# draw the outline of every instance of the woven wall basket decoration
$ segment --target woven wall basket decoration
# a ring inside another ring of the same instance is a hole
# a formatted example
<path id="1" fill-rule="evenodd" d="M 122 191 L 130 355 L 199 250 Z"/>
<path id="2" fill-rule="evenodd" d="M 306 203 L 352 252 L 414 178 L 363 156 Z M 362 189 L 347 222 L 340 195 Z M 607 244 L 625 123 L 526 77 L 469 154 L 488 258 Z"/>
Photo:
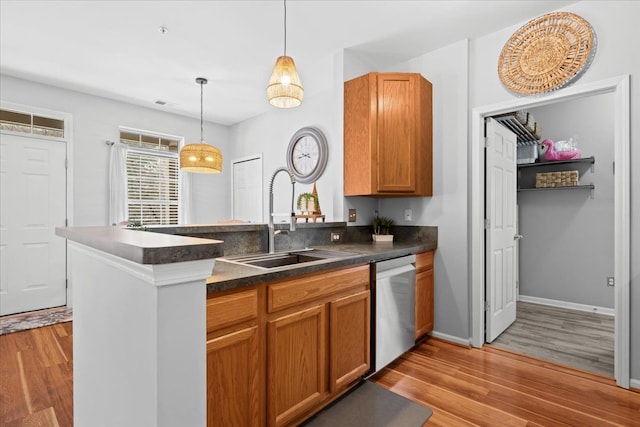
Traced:
<path id="1" fill-rule="evenodd" d="M 562 88 L 574 82 L 586 71 L 593 59 L 596 49 L 596 35 L 590 24 L 581 17 L 572 13 L 558 12 L 544 15 L 530 21 L 512 35 L 503 48 L 498 61 L 498 73 L 501 81 L 508 90 L 517 95 L 531 95 L 544 93 Z"/>

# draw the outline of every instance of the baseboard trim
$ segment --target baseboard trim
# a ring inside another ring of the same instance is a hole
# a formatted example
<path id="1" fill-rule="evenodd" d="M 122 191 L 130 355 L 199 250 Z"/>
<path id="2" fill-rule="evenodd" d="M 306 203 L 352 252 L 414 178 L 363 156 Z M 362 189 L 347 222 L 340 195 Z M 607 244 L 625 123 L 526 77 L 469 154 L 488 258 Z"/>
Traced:
<path id="1" fill-rule="evenodd" d="M 630 381 L 630 387 L 631 389 L 635 389 L 634 391 L 640 392 L 640 380 L 631 378 Z"/>
<path id="2" fill-rule="evenodd" d="M 520 294 L 519 297 L 519 301 L 544 305 L 571 309 L 580 311 L 612 316 L 614 316 L 615 312 L 614 309 L 610 308 L 581 304 L 550 299 L 528 296 Z"/>
<path id="3" fill-rule="evenodd" d="M 471 345 L 471 339 L 469 338 L 461 338 L 459 337 L 446 334 L 436 331 L 432 331 L 431 335 L 436 338 L 442 339 L 443 340 L 448 341 L 465 346 L 467 346 Z"/>

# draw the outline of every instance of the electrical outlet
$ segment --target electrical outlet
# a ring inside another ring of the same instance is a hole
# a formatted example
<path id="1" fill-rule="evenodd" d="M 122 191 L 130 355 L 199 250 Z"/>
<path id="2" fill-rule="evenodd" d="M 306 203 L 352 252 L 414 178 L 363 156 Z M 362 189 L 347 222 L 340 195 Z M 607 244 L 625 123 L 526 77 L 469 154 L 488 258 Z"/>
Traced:
<path id="1" fill-rule="evenodd" d="M 348 214 L 348 222 L 356 222 L 356 209 L 349 209 Z"/>
<path id="2" fill-rule="evenodd" d="M 608 278 L 607 276 L 607 286 L 612 287 L 616 286 L 615 285 L 615 282 L 614 277 L 609 276 Z"/>
<path id="3" fill-rule="evenodd" d="M 340 241 L 340 233 L 333 233 L 332 231 L 331 236 L 331 240 L 332 242 L 336 242 Z"/>
<path id="4" fill-rule="evenodd" d="M 412 209 L 409 208 L 404 210 L 404 220 L 407 221 L 412 221 Z"/>

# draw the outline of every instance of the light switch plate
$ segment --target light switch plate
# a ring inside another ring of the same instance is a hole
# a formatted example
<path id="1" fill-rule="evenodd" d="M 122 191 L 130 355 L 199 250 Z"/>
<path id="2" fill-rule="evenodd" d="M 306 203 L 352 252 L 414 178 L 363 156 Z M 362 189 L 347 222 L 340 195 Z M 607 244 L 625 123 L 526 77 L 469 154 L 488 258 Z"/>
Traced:
<path id="1" fill-rule="evenodd" d="M 412 221 L 412 209 L 409 208 L 404 210 L 404 220 L 407 221 Z"/>

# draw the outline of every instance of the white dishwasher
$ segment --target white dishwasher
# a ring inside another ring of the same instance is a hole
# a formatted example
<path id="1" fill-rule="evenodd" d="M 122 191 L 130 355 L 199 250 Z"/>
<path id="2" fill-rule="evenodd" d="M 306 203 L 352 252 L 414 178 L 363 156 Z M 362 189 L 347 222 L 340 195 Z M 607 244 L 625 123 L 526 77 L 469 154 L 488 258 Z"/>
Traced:
<path id="1" fill-rule="evenodd" d="M 415 254 L 401 257 L 371 264 L 372 313 L 371 332 L 372 339 L 371 352 L 371 365 L 374 372 L 378 371 L 408 350 L 415 344 L 415 291 L 416 287 Z"/>

